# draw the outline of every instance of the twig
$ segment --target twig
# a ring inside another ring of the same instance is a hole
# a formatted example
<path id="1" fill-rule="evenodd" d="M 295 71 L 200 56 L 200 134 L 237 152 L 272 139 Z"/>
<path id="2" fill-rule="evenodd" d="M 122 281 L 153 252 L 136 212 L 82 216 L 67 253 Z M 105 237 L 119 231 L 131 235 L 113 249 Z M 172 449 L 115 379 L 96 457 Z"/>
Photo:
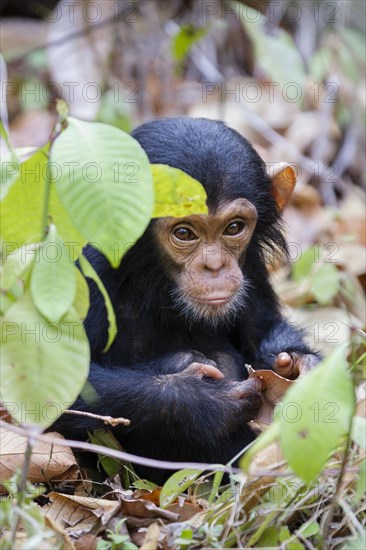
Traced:
<path id="1" fill-rule="evenodd" d="M 135 455 L 125 452 L 112 449 L 102 446 L 80 441 L 55 438 L 49 435 L 37 434 L 34 439 L 42 443 L 64 447 L 70 447 L 81 450 L 102 454 L 119 460 L 154 468 L 173 470 L 186 469 L 193 469 L 211 471 L 221 470 L 228 473 L 240 473 L 243 471 L 239 468 L 233 468 L 220 464 L 188 462 L 177 462 L 153 459 Z M 26 429 L 18 426 L 12 425 L 0 420 L 0 427 L 24 437 L 28 437 L 28 433 Z"/>
<path id="2" fill-rule="evenodd" d="M 68 414 L 89 417 L 98 420 L 103 420 L 104 424 L 109 425 L 114 427 L 121 424 L 125 426 L 130 426 L 130 420 L 121 417 L 119 418 L 115 418 L 108 415 L 104 416 L 88 412 L 69 409 L 64 412 L 64 414 Z"/>

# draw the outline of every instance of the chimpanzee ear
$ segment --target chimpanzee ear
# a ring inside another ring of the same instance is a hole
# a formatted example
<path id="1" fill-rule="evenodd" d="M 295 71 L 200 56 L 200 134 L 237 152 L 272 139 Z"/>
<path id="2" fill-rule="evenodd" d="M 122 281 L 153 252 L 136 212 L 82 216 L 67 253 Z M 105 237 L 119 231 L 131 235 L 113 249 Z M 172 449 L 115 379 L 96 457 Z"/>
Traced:
<path id="1" fill-rule="evenodd" d="M 280 211 L 287 205 L 289 201 L 295 186 L 296 180 L 296 176 L 295 172 L 292 167 L 285 163 L 281 163 L 275 167 L 271 174 L 269 174 L 272 180 L 272 192 L 275 199 L 278 207 Z"/>

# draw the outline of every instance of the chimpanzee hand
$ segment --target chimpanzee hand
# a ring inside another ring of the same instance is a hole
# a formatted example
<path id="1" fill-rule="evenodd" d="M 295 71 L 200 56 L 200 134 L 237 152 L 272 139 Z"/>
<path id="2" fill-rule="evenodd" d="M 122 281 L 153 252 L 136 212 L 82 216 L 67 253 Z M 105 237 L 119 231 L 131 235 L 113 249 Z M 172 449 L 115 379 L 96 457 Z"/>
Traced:
<path id="1" fill-rule="evenodd" d="M 313 354 L 301 354 L 294 352 L 290 353 L 286 352 L 282 352 L 277 355 L 272 369 L 278 374 L 286 378 L 293 380 L 313 369 L 320 361 L 320 356 Z"/>
<path id="2" fill-rule="evenodd" d="M 209 382 L 209 386 L 207 386 L 207 399 L 213 391 L 217 402 L 221 404 L 226 412 L 225 430 L 228 432 L 233 430 L 254 419 L 257 415 L 262 401 L 260 395 L 262 387 L 261 381 L 259 378 L 240 381 L 228 380 L 224 380 L 224 375 L 218 367 L 215 361 L 207 359 L 204 355 L 197 352 L 192 352 L 194 361 L 174 375 L 178 382 L 179 377 L 182 381 L 188 377 L 193 376 L 202 380 L 203 384 Z"/>

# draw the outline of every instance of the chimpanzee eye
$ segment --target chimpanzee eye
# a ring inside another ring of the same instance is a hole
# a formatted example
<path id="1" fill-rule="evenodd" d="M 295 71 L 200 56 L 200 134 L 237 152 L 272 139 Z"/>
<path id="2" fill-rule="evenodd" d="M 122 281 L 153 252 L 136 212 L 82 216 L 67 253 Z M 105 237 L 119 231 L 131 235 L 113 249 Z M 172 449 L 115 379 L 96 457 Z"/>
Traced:
<path id="1" fill-rule="evenodd" d="M 174 235 L 178 240 L 185 241 L 190 241 L 197 240 L 197 236 L 188 228 L 184 227 L 179 227 L 174 231 Z"/>
<path id="2" fill-rule="evenodd" d="M 233 222 L 232 222 L 226 227 L 224 231 L 224 235 L 233 236 L 237 235 L 243 232 L 245 226 L 244 222 L 240 221 L 235 221 Z"/>

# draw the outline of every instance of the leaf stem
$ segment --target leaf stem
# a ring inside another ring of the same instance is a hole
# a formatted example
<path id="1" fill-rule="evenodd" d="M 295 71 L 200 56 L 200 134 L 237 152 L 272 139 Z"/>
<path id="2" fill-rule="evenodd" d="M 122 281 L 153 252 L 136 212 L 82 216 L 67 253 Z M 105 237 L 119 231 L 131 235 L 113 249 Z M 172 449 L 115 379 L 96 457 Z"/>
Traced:
<path id="1" fill-rule="evenodd" d="M 45 185 L 45 190 L 44 195 L 42 215 L 41 228 L 41 240 L 43 241 L 47 235 L 48 223 L 48 217 L 49 203 L 51 187 L 51 181 L 48 170 L 46 170 Z"/>

